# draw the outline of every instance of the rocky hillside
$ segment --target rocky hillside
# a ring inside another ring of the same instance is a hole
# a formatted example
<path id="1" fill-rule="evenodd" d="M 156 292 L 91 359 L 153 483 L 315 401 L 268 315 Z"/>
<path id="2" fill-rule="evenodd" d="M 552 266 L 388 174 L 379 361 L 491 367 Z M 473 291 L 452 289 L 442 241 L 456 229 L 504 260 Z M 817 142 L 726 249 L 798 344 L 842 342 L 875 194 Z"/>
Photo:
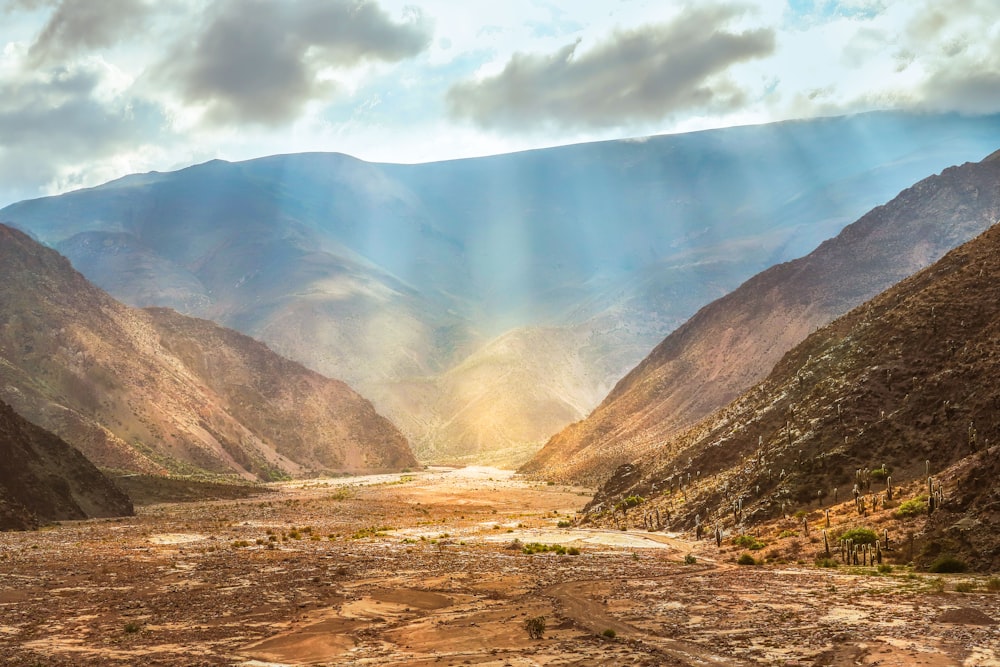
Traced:
<path id="1" fill-rule="evenodd" d="M 995 570 L 1000 564 L 1000 484 L 997 463 L 1000 458 L 1000 393 L 996 381 L 1000 371 L 1000 226 L 994 226 L 976 239 L 947 254 L 943 259 L 819 330 L 786 354 L 766 379 L 725 407 L 641 458 L 635 466 L 622 466 L 588 508 L 598 515 L 630 496 L 645 498 L 645 510 L 671 511 L 673 527 L 691 527 L 698 517 L 707 524 L 753 526 L 778 517 L 852 499 L 856 484 L 868 512 L 879 501 L 880 509 L 897 507 L 903 486 L 923 519 L 906 529 L 916 535 L 915 561 L 925 563 L 942 553 L 957 554 L 974 567 Z M 936 510 L 927 518 L 928 498 L 936 497 Z M 898 490 L 895 498 L 886 496 L 890 484 Z M 929 472 L 934 489 L 932 497 L 926 482 Z"/>
<path id="2" fill-rule="evenodd" d="M 331 380 L 280 357 L 252 339 L 204 321 L 187 318 L 165 310 L 137 310 L 118 303 L 74 271 L 66 259 L 14 229 L 0 225 L 0 397 L 26 417 L 59 435 L 100 467 L 152 473 L 210 472 L 268 479 L 315 473 L 396 469 L 416 464 L 404 437 L 365 400 L 341 382 Z"/>
<path id="3" fill-rule="evenodd" d="M 0 530 L 21 530 L 35 527 L 48 521 L 131 515 L 134 509 L 127 496 L 121 491 L 78 451 L 56 436 L 26 421 L 4 403 L 0 401 L 0 457 L 3 461 L 0 471 Z"/>
<path id="4" fill-rule="evenodd" d="M 982 232 L 1000 218 L 1000 159 L 995 155 L 983 161 L 950 168 L 907 189 L 890 202 L 871 211 L 805 257 L 776 266 L 752 278 L 730 294 L 706 306 L 657 346 L 650 355 L 623 379 L 589 417 L 559 432 L 521 472 L 541 478 L 599 484 L 618 466 L 660 449 L 677 434 L 765 377 L 782 355 L 819 327 L 943 256 L 945 252 Z"/>
<path id="5" fill-rule="evenodd" d="M 870 209 L 926 175 L 986 154 L 1000 144 L 999 117 L 890 113 L 875 113 L 544 149 L 508 155 L 416 165 L 375 164 L 336 154 L 279 155 L 236 163 L 216 160 L 173 172 L 131 175 L 95 188 L 13 204 L 0 211 L 0 220 L 28 231 L 69 258 L 88 279 L 129 305 L 169 307 L 240 331 L 324 375 L 345 380 L 399 426 L 423 460 L 522 462 L 560 428 L 582 418 L 660 341 L 702 307 L 769 266 L 803 255 Z M 560 345 L 523 344 L 544 338 Z"/>

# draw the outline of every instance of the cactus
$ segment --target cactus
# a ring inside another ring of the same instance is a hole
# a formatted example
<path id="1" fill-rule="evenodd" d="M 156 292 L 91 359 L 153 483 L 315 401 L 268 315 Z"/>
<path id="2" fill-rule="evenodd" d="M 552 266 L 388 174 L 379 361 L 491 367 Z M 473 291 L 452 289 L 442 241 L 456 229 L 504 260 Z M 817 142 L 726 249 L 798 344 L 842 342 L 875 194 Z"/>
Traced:
<path id="1" fill-rule="evenodd" d="M 823 530 L 823 535 L 824 549 L 825 555 L 828 559 L 831 556 L 830 551 L 827 533 L 827 531 Z"/>

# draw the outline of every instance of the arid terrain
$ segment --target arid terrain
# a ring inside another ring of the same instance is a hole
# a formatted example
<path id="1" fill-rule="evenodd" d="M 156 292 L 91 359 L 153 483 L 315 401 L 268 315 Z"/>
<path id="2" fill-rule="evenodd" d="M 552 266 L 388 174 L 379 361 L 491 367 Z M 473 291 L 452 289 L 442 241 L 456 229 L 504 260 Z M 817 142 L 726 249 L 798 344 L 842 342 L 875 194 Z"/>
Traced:
<path id="1" fill-rule="evenodd" d="M 251 498 L 140 506 L 135 517 L 68 522 L 41 531 L 0 533 L 0 653 L 4 665 L 465 665 L 1000 665 L 999 580 L 985 576 L 916 574 L 904 566 L 816 568 L 814 538 L 780 542 L 764 566 L 738 566 L 739 546 L 664 532 L 581 528 L 575 514 L 591 498 L 591 490 L 521 481 L 493 468 L 468 468 L 276 484 Z M 525 621 L 545 617 L 541 638 L 529 638 Z M 549 546 L 548 553 L 525 553 L 531 542 Z"/>

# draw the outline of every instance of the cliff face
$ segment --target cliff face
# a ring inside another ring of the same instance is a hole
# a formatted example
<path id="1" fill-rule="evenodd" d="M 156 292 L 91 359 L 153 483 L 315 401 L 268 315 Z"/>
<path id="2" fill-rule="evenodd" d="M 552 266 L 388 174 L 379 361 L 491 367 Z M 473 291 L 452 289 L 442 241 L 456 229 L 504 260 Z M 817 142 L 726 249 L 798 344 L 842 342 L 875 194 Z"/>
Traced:
<path id="1" fill-rule="evenodd" d="M 521 471 L 535 477 L 595 484 L 605 481 L 617 466 L 660 450 L 685 429 L 765 377 L 784 354 L 810 333 L 941 257 L 945 252 L 981 233 L 1000 218 L 1000 161 L 991 159 L 948 169 L 909 188 L 886 205 L 878 207 L 803 258 L 775 266 L 747 281 L 733 292 L 705 307 L 656 347 L 651 354 L 617 385 L 590 417 L 559 432 Z"/>
<path id="2" fill-rule="evenodd" d="M 4 403 L 0 402 L 0 457 L 3 461 L 0 471 L 0 530 L 19 530 L 37 527 L 40 523 L 48 521 L 129 515 L 133 513 L 132 503 L 125 495 L 79 452 L 60 439 L 25 420 Z"/>
<path id="3" fill-rule="evenodd" d="M 21 414 L 59 435 L 101 467 L 153 473 L 212 472 L 264 479 L 329 472 L 359 472 L 412 466 L 416 463 L 404 437 L 366 401 L 341 382 L 331 380 L 283 358 L 246 336 L 163 310 L 145 311 L 126 307 L 89 283 L 62 257 L 9 227 L 0 226 L 0 396 Z"/>

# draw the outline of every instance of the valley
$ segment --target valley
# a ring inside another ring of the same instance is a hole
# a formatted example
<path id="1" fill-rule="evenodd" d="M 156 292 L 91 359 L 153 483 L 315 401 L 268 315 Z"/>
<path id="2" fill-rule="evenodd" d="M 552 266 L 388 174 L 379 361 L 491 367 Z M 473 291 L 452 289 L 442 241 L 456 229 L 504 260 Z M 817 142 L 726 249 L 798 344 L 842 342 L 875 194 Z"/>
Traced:
<path id="1" fill-rule="evenodd" d="M 500 470 L 475 467 L 269 484 L 247 498 L 139 506 L 135 517 L 66 522 L 34 532 L 0 533 L 0 651 L 7 665 L 239 665 L 246 667 L 325 665 L 781 665 L 1000 666 L 1000 594 L 995 576 L 917 574 L 905 566 L 863 567 L 816 567 L 817 538 L 791 537 L 788 522 L 774 521 L 755 530 L 768 547 L 752 553 L 767 564 L 741 567 L 735 561 L 743 552 L 728 534 L 720 549 L 712 539 L 695 540 L 693 533 L 586 527 L 579 512 L 594 490 L 527 481 Z M 540 639 L 529 638 L 525 621 L 545 617 Z M 849 507 L 835 511 L 835 521 L 851 521 Z M 524 553 L 535 541 L 556 551 Z"/>

